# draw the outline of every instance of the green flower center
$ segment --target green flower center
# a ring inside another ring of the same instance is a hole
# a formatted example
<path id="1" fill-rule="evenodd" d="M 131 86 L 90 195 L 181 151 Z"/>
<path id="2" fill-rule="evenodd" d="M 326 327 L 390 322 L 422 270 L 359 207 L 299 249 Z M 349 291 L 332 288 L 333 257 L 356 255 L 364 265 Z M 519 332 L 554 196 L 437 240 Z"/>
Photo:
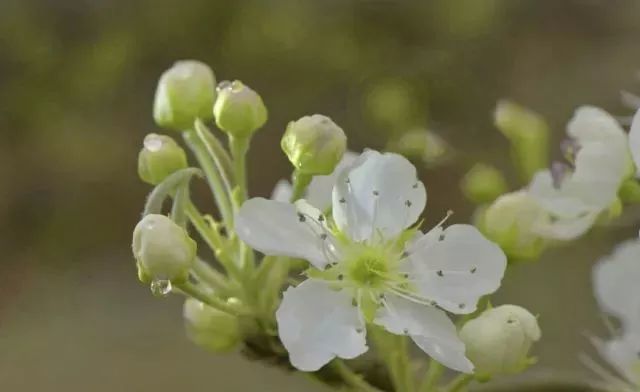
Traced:
<path id="1" fill-rule="evenodd" d="M 346 272 L 348 279 L 359 285 L 375 288 L 379 287 L 383 285 L 389 272 L 389 266 L 386 259 L 380 255 L 365 254 L 347 263 Z"/>

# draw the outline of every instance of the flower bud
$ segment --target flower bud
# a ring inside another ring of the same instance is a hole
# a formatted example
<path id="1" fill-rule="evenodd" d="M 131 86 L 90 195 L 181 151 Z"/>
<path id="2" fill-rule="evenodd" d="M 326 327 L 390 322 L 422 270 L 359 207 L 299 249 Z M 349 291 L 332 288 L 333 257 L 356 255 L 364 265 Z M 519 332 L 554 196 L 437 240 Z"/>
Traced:
<path id="1" fill-rule="evenodd" d="M 500 196 L 485 210 L 480 223 L 481 231 L 490 239 L 498 244 L 511 259 L 533 259 L 539 256 L 545 246 L 545 240 L 535 231 L 537 227 L 549 221 L 550 217 L 534 199 L 525 191 L 517 191 Z"/>
<path id="2" fill-rule="evenodd" d="M 162 74 L 156 90 L 153 115 L 156 122 L 161 127 L 180 131 L 192 128 L 196 119 L 208 120 L 213 117 L 212 108 L 215 100 L 216 92 L 215 88 L 216 84 L 215 77 L 211 68 L 202 62 L 191 60 L 177 61 L 173 66 Z"/>
<path id="3" fill-rule="evenodd" d="M 249 136 L 265 124 L 267 117 L 267 110 L 260 96 L 253 90 L 238 80 L 232 82 L 224 81 L 218 85 L 218 97 L 213 108 L 213 112 L 215 116 L 216 123 L 219 128 L 229 134 L 239 138 L 244 138 Z"/>
<path id="4" fill-rule="evenodd" d="M 476 318 L 467 322 L 460 331 L 460 336 L 466 347 L 466 355 L 475 365 L 476 378 L 487 379 L 495 375 L 517 373 L 522 371 L 534 361 L 528 355 L 531 345 L 541 337 L 541 332 L 536 317 L 524 308 L 514 305 L 504 305 L 484 311 Z"/>
<path id="5" fill-rule="evenodd" d="M 327 175 L 333 172 L 336 166 L 340 161 L 346 149 L 346 136 L 343 130 L 329 118 L 318 114 L 314 114 L 289 123 L 281 141 L 281 147 L 298 172 L 309 175 Z"/>
<path id="6" fill-rule="evenodd" d="M 499 102 L 496 108 L 494 120 L 497 127 L 507 138 L 511 144 L 511 152 L 512 158 L 521 176 L 525 181 L 529 181 L 536 172 L 541 169 L 546 167 L 548 160 L 548 147 L 549 129 L 545 120 L 538 114 L 526 108 L 509 101 L 504 100 Z"/>
<path id="7" fill-rule="evenodd" d="M 480 204 L 487 203 L 492 201 L 502 194 L 507 191 L 507 184 L 501 172 L 494 167 L 486 164 L 478 163 L 469 170 L 462 180 L 461 184 L 461 188 L 466 197 L 475 203 Z"/>
<path id="8" fill-rule="evenodd" d="M 184 302 L 183 313 L 188 337 L 196 344 L 200 346 L 216 352 L 227 352 L 236 347 L 241 340 L 241 333 L 239 319 L 235 316 L 221 311 L 211 307 L 193 298 L 189 298 Z"/>
<path id="9" fill-rule="evenodd" d="M 138 156 L 138 174 L 143 181 L 152 185 L 157 185 L 169 175 L 179 170 L 187 167 L 187 161 L 185 152 L 171 137 L 152 133 L 146 136 L 143 143 L 143 147 Z"/>
<path id="10" fill-rule="evenodd" d="M 196 256 L 196 242 L 189 237 L 186 231 L 164 215 L 150 214 L 144 217 L 134 228 L 132 247 L 134 256 L 137 260 L 139 271 L 139 276 L 147 280 L 160 281 L 158 280 L 177 281 L 186 279 Z"/>

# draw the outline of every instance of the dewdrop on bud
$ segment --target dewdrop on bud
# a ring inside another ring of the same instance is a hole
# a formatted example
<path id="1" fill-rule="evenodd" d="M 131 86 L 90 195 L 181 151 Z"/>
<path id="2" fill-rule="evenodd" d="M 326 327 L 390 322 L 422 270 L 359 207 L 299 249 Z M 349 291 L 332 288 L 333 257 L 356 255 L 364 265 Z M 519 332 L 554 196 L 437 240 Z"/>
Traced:
<path id="1" fill-rule="evenodd" d="M 329 118 L 318 114 L 314 114 L 289 123 L 281 141 L 281 147 L 298 172 L 309 175 L 327 175 L 331 173 L 342 158 L 346 149 L 346 136 L 343 130 Z"/>
<path id="2" fill-rule="evenodd" d="M 215 87 L 216 83 L 214 74 L 210 67 L 202 62 L 191 60 L 185 60 L 177 62 L 160 77 L 156 91 L 154 103 L 153 115 L 156 122 L 160 127 L 181 131 L 191 129 L 196 119 L 207 120 L 212 118 L 213 114 L 211 110 L 214 104 L 216 93 Z"/>
<path id="3" fill-rule="evenodd" d="M 235 316 L 221 311 L 211 307 L 193 298 L 189 298 L 184 302 L 183 313 L 187 335 L 194 343 L 200 346 L 216 352 L 227 352 L 235 348 L 241 341 L 241 333 L 239 319 Z"/>
<path id="4" fill-rule="evenodd" d="M 538 203 L 525 191 L 517 191 L 500 196 L 485 209 L 479 224 L 481 231 L 491 240 L 497 243 L 511 259 L 536 259 L 544 248 L 545 240 L 534 231 L 539 226 L 549 222 L 550 218 Z"/>
<path id="5" fill-rule="evenodd" d="M 239 138 L 244 138 L 248 137 L 258 129 L 264 125 L 267 120 L 267 110 L 261 97 L 253 90 L 238 80 L 232 82 L 226 81 L 221 82 L 217 87 L 218 95 L 213 108 L 216 123 L 219 128 L 230 135 Z"/>
<path id="6" fill-rule="evenodd" d="M 179 170 L 187 167 L 187 159 L 184 151 L 171 137 L 152 133 L 147 135 L 144 140 L 142 148 L 138 156 L 138 174 L 143 181 L 152 185 L 157 185 L 169 175 Z"/>
<path id="7" fill-rule="evenodd" d="M 467 173 L 462 180 L 461 184 L 461 188 L 466 197 L 470 200 L 478 204 L 488 203 L 494 200 L 507 190 L 507 184 L 501 172 L 494 167 L 483 163 L 477 163 Z"/>
<path id="8" fill-rule="evenodd" d="M 161 286 L 164 281 L 164 287 L 169 282 L 178 282 L 186 279 L 196 256 L 196 242 L 189 237 L 186 231 L 164 215 L 154 214 L 148 214 L 135 227 L 133 235 L 132 250 L 137 262 L 140 278 L 146 283 L 152 283 L 152 288 Z"/>
<path id="9" fill-rule="evenodd" d="M 519 373 L 533 363 L 533 359 L 528 357 L 529 350 L 534 342 L 540 339 L 541 333 L 536 317 L 524 308 L 514 305 L 503 305 L 485 311 L 476 318 L 469 321 L 462 327 L 459 334 L 466 347 L 466 356 L 474 363 L 476 377 L 480 379 L 488 379 L 495 375 Z"/>

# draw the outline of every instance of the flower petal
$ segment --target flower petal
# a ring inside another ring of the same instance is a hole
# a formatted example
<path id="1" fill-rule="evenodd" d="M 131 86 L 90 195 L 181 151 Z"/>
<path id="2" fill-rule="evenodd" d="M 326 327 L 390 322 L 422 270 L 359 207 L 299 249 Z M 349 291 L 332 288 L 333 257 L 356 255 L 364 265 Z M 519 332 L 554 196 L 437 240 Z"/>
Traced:
<path id="1" fill-rule="evenodd" d="M 631 125 L 629 135 L 629 145 L 632 157 L 636 167 L 636 176 L 640 178 L 640 110 L 638 110 L 634 116 Z"/>
<path id="2" fill-rule="evenodd" d="M 272 192 L 271 197 L 272 200 L 284 202 L 289 202 L 293 193 L 292 184 L 287 180 L 281 178 L 276 184 Z"/>
<path id="3" fill-rule="evenodd" d="M 624 330 L 640 330 L 640 240 L 636 239 L 624 242 L 617 247 L 612 255 L 604 258 L 594 266 L 593 275 L 595 296 L 601 308 L 606 312 L 619 318 L 623 323 Z"/>
<path id="4" fill-rule="evenodd" d="M 640 358 L 637 353 L 640 353 L 640 335 L 634 334 L 627 334 L 617 338 L 605 342 L 598 340 L 594 340 L 594 345 L 602 357 L 614 368 L 629 381 L 635 385 L 640 385 Z"/>
<path id="5" fill-rule="evenodd" d="M 409 254 L 410 279 L 414 282 L 415 287 L 420 296 L 436 302 L 438 306 L 448 311 L 459 314 L 466 314 L 475 311 L 478 299 L 482 296 L 494 292 L 500 285 L 506 266 L 506 256 L 500 247 L 487 239 L 473 226 L 456 224 L 444 229 L 440 240 L 422 248 L 413 249 Z"/>
<path id="6" fill-rule="evenodd" d="M 385 296 L 384 306 L 380 308 L 374 322 L 394 334 L 408 334 L 417 345 L 430 356 L 447 367 L 462 372 L 469 373 L 473 372 L 473 364 L 465 357 L 465 345 L 458 337 L 455 326 L 443 311 L 435 307 L 415 303 L 390 294 Z"/>
<path id="7" fill-rule="evenodd" d="M 598 212 L 590 212 L 575 218 L 543 220 L 540 221 L 531 229 L 536 233 L 542 237 L 549 239 L 560 240 L 565 241 L 574 239 L 580 237 L 590 229 L 594 224 L 598 216 Z"/>
<path id="8" fill-rule="evenodd" d="M 619 145 L 626 145 L 626 134 L 617 121 L 608 113 L 600 108 L 592 106 L 580 106 L 575 112 L 567 127 L 567 131 L 568 135 L 576 140 L 581 146 L 593 141 L 615 143 Z"/>
<path id="9" fill-rule="evenodd" d="M 367 351 L 365 326 L 357 307 L 353 306 L 351 296 L 345 292 L 332 290 L 324 282 L 308 279 L 296 287 L 290 287 L 284 293 L 282 302 L 276 314 L 280 339 L 289 353 L 291 364 L 301 371 L 314 371 L 320 368 L 336 357 L 347 359 L 352 359 Z"/>
<path id="10" fill-rule="evenodd" d="M 255 249 L 267 255 L 296 257 L 306 259 L 318 269 L 323 269 L 330 263 L 329 252 L 334 239 L 317 223 L 321 213 L 307 203 L 298 205 L 261 198 L 254 198 L 245 202 L 236 216 L 236 231 L 240 239 Z"/>
<path id="11" fill-rule="evenodd" d="M 336 181 L 340 172 L 351 165 L 355 161 L 359 154 L 347 150 L 331 175 L 314 176 L 307 189 L 305 198 L 312 205 L 317 207 L 322 211 L 326 211 L 332 207 L 332 191 L 336 183 Z"/>
<path id="12" fill-rule="evenodd" d="M 380 234 L 384 238 L 392 238 L 417 221 L 426 203 L 426 191 L 423 184 L 417 179 L 415 167 L 407 160 L 398 154 L 388 153 L 383 154 L 369 149 L 363 153 L 350 167 L 341 172 L 333 192 L 333 217 L 340 230 L 346 233 L 355 241 L 364 241 Z"/>

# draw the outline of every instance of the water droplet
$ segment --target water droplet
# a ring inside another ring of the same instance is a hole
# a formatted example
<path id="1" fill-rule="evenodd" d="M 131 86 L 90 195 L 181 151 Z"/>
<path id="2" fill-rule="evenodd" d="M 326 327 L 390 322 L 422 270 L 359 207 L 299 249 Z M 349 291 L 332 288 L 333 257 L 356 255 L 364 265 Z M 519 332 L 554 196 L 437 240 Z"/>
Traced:
<path id="1" fill-rule="evenodd" d="M 242 91 L 243 86 L 242 82 L 236 80 L 232 82 L 230 87 L 231 87 L 232 92 L 239 92 L 241 89 Z"/>
<path id="2" fill-rule="evenodd" d="M 154 152 L 158 151 L 162 148 L 163 144 L 163 142 L 161 138 L 157 136 L 153 135 L 154 136 L 150 135 L 145 138 L 143 143 L 145 148 L 146 149 L 152 152 Z"/>
<path id="3" fill-rule="evenodd" d="M 165 297 L 171 292 L 172 288 L 171 281 L 167 280 L 153 280 L 150 285 L 150 288 L 153 295 L 157 297 Z"/>
<path id="4" fill-rule="evenodd" d="M 217 91 L 222 91 L 228 89 L 232 87 L 232 82 L 227 80 L 226 80 L 219 82 L 219 84 L 217 86 Z"/>

